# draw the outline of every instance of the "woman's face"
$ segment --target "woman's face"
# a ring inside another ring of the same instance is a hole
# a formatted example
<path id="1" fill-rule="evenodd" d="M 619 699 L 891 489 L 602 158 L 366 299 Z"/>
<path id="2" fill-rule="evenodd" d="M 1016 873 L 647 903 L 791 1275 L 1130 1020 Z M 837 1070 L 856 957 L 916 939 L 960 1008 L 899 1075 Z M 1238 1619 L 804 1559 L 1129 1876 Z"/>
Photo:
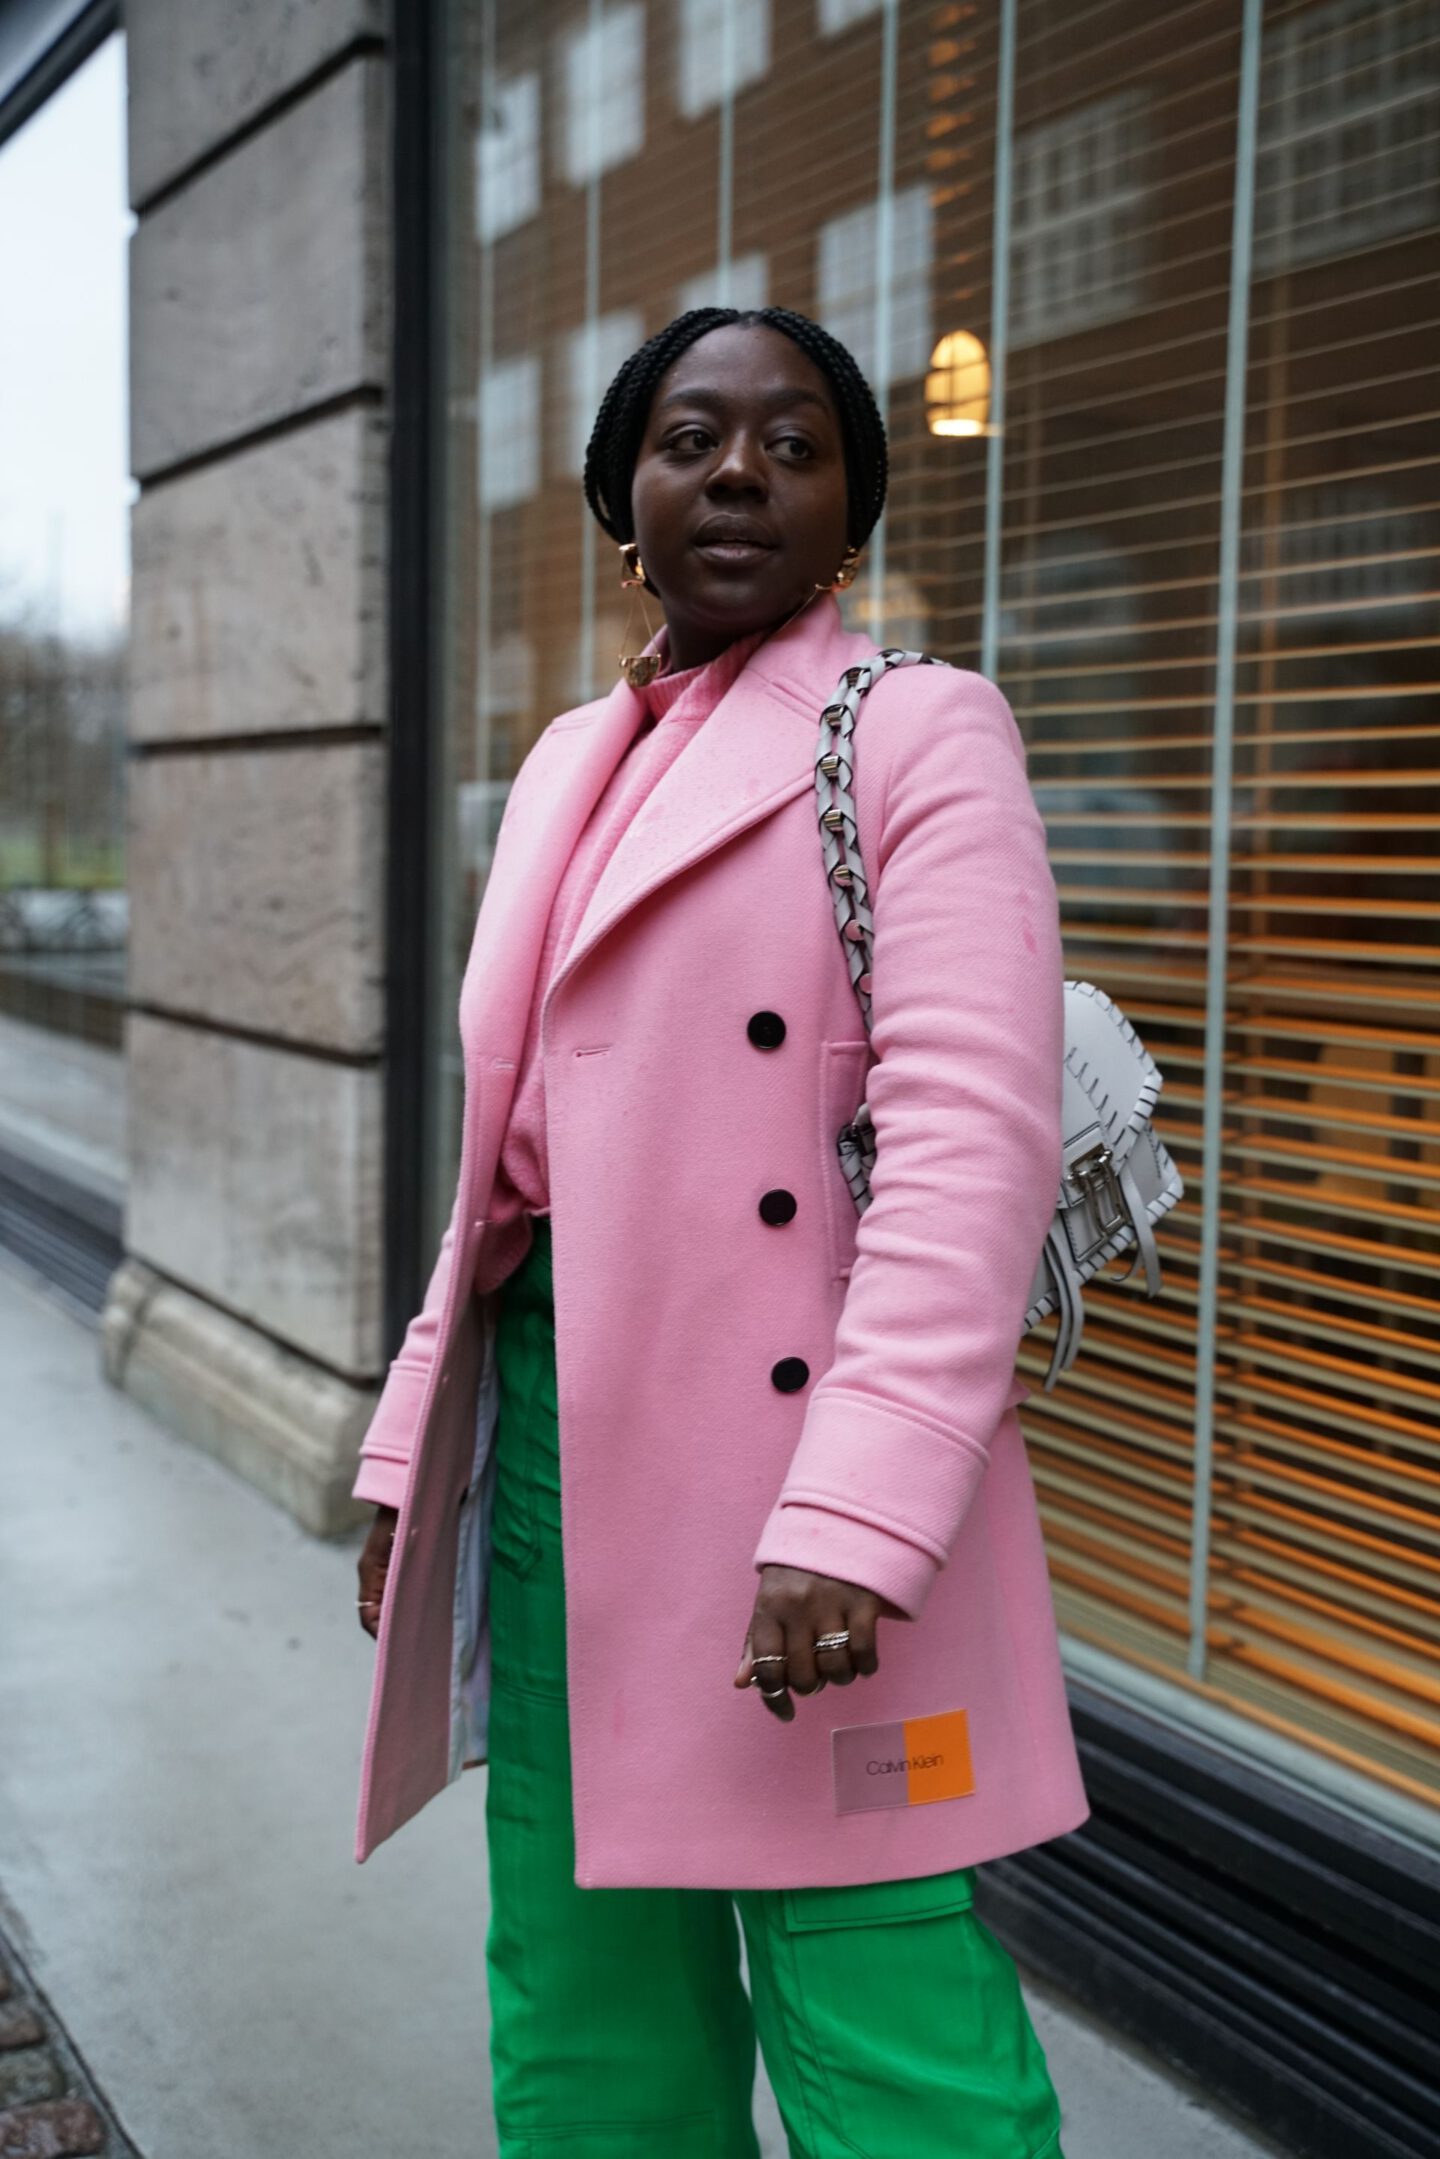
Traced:
<path id="1" fill-rule="evenodd" d="M 736 639 L 777 622 L 834 579 L 847 543 L 847 487 L 841 424 L 826 377 L 790 338 L 768 326 L 730 324 L 703 334 L 669 367 L 656 388 L 634 472 L 631 501 L 636 539 L 648 582 L 661 597 L 670 634 L 671 669 L 700 664 Z"/>

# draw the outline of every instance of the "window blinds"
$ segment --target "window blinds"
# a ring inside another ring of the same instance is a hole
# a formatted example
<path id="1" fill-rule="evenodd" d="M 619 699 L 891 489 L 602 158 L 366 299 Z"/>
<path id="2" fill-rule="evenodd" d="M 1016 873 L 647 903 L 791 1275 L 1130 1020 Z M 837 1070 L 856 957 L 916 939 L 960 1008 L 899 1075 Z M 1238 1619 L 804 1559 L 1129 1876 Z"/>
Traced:
<path id="1" fill-rule="evenodd" d="M 1077 1635 L 1417 1796 L 1434 1798 L 1440 1725 L 1440 1355 L 1440 1039 L 1436 1027 L 1440 933 L 1440 730 L 1434 714 L 1438 455 L 1429 349 L 1437 310 L 1435 159 L 1417 143 L 1413 111 L 1436 95 L 1440 10 L 1342 2 L 1264 11 L 1239 530 L 1229 890 L 1209 891 L 1223 424 L 1240 11 L 1176 6 L 1135 25 L 1121 8 L 1020 10 L 1016 123 L 1018 244 L 1028 248 L 1052 216 L 1079 254 L 1061 334 L 1012 352 L 1006 463 L 1002 679 L 1021 713 L 1063 903 L 1069 971 L 1097 979 L 1125 1005 L 1167 1075 L 1158 1119 L 1190 1188 L 1167 1228 L 1167 1295 L 1152 1306 L 1115 1287 L 1096 1296 L 1085 1352 L 1064 1388 L 1025 1410 L 1063 1622 Z M 1208 1194 L 1199 1151 L 1207 962 L 1213 938 L 1225 940 L 1222 1149 Z M 1196 1256 L 1206 1197 L 1218 1209 L 1219 1281 L 1213 1340 L 1197 1336 Z M 1204 1358 L 1214 1373 L 1213 1464 L 1207 1491 L 1194 1480 L 1195 1382 Z M 1198 1534 L 1205 1537 L 1204 1642 L 1191 1642 L 1190 1574 Z M 1093 68 L 1095 128 L 1082 125 Z"/>

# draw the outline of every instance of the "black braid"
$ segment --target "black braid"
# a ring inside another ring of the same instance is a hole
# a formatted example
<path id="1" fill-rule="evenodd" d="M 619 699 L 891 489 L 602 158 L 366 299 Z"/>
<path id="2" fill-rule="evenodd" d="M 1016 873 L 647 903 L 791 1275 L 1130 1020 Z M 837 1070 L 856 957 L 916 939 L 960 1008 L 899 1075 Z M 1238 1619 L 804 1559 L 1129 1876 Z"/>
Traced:
<path id="1" fill-rule="evenodd" d="M 820 324 L 788 308 L 769 306 L 745 311 L 728 307 L 704 307 L 685 311 L 637 349 L 620 367 L 602 399 L 586 452 L 584 482 L 586 501 L 604 531 L 620 544 L 635 538 L 631 507 L 632 477 L 655 393 L 666 370 L 699 337 L 722 325 L 767 325 L 789 336 L 827 377 L 841 420 L 847 480 L 847 544 L 862 548 L 883 511 L 888 477 L 888 452 L 884 425 L 870 385 L 849 350 Z"/>

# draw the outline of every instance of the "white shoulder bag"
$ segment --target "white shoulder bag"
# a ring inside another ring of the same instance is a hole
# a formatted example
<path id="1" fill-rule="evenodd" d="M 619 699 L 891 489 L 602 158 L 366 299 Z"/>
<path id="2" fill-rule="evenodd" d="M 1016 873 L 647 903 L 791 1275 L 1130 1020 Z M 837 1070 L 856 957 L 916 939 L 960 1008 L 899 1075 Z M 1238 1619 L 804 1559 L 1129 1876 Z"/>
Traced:
<path id="1" fill-rule="evenodd" d="M 1036 1267 L 1023 1332 L 1054 1312 L 1060 1321 L 1043 1387 L 1048 1392 L 1075 1360 L 1083 1330 L 1082 1290 L 1114 1256 L 1133 1252 L 1123 1282 L 1143 1263 L 1146 1295 L 1154 1297 L 1162 1284 L 1153 1226 L 1182 1196 L 1184 1185 L 1168 1152 L 1151 1128 L 1151 1115 L 1163 1083 L 1160 1071 L 1119 1007 L 1093 983 L 1065 980 L 1065 1044 L 1062 1112 L 1063 1160 L 1056 1212 Z M 860 702 L 874 681 L 894 667 L 949 664 L 931 655 L 885 647 L 873 660 L 847 668 L 822 716 L 815 766 L 822 849 L 837 925 L 868 1035 L 871 1025 L 872 911 L 860 853 L 853 788 L 853 733 Z M 868 1105 L 864 1101 L 837 1136 L 837 1150 L 848 1187 L 861 1214 L 869 1205 L 877 1141 Z"/>

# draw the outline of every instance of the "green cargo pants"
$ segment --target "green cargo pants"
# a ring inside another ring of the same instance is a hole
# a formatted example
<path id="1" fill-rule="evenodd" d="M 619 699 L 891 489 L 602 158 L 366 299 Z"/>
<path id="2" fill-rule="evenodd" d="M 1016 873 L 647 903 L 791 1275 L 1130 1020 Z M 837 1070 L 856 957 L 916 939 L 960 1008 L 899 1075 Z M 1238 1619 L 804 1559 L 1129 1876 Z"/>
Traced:
<path id="1" fill-rule="evenodd" d="M 1058 2104 L 1010 1956 L 972 1911 L 973 1870 L 901 1882 L 775 1892 L 576 1888 L 571 1809 L 549 1220 L 537 1217 L 535 1245 L 501 1292 L 497 1348 L 500 1386 L 491 1582 L 493 1670 L 487 1815 L 493 1912 L 487 1940 L 494 2102 L 503 2159 L 757 2159 L 751 2105 L 757 2035 L 795 2159 L 1060 2159 Z M 748 1958 L 750 1994 L 742 1984 L 737 1914 Z"/>

